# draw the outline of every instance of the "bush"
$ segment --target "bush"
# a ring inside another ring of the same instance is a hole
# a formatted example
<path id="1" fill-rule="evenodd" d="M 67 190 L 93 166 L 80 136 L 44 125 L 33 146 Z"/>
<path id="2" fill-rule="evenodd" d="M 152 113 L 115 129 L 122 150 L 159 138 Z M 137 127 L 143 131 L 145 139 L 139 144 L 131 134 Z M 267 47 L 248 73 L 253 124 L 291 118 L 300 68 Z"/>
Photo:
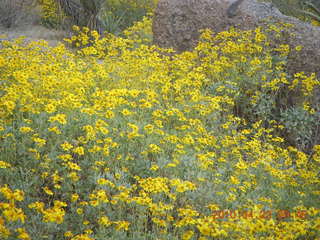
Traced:
<path id="1" fill-rule="evenodd" d="M 42 25 L 43 25 L 49 28 L 62 29 L 68 29 L 71 25 L 72 27 L 73 23 L 72 19 L 68 18 L 58 3 L 60 1 L 52 0 L 37 0 L 38 3 L 41 9 L 41 19 Z"/>
<path id="2" fill-rule="evenodd" d="M 136 22 L 141 20 L 145 16 L 149 13 L 152 13 L 158 0 L 139 0 L 135 1 L 125 0 L 106 0 L 104 7 L 101 13 L 101 20 L 103 24 L 106 31 L 115 34 L 119 34 L 125 29 L 132 26 Z"/>
<path id="3" fill-rule="evenodd" d="M 24 23 L 31 18 L 30 14 L 29 9 L 28 7 L 32 6 L 34 2 L 33 0 L 1 0 L 0 7 L 0 27 L 1 25 L 7 28 L 19 26 L 19 25 Z"/>
<path id="4" fill-rule="evenodd" d="M 301 20 L 305 21 L 310 22 L 315 25 L 320 25 L 320 4 L 318 0 L 269 0 L 265 0 L 263 1 L 268 1 L 273 3 L 280 11 L 286 15 L 295 17 L 300 19 Z"/>

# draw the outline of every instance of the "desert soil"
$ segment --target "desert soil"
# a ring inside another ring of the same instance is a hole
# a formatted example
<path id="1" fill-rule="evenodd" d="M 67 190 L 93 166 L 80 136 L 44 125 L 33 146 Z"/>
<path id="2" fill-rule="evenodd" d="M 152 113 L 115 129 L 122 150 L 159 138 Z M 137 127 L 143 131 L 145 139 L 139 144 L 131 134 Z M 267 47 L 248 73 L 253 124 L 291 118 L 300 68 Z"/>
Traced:
<path id="1" fill-rule="evenodd" d="M 2 39 L 3 40 L 12 40 L 22 36 L 27 37 L 24 39 L 28 42 L 31 41 L 35 41 L 44 40 L 48 42 L 50 46 L 55 46 L 65 38 L 69 35 L 65 32 L 60 30 L 56 30 L 45 28 L 44 26 L 38 25 L 25 25 L 27 26 L 12 28 L 5 28 L 1 26 L 0 27 L 0 43 Z"/>

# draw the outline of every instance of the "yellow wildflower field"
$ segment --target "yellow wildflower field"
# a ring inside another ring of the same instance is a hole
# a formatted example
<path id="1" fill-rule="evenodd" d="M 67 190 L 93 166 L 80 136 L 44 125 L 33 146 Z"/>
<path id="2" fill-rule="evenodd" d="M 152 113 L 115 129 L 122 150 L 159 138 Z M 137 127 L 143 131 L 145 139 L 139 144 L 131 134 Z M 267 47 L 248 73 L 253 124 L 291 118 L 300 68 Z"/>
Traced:
<path id="1" fill-rule="evenodd" d="M 292 51 L 299 51 L 283 46 L 272 47 L 264 30 L 240 31 L 233 29 L 213 35 L 209 30 L 203 31 L 199 44 L 193 51 L 173 55 L 171 50 L 160 49 L 151 44 L 151 20 L 147 18 L 124 32 L 124 37 L 117 37 L 110 34 L 103 38 L 85 28 L 73 28 L 78 33 L 65 41 L 76 47 L 71 49 L 62 44 L 52 48 L 45 42 L 23 43 L 23 38 L 12 42 L 3 41 L 0 51 L 0 239 L 47 239 L 88 240 L 123 239 L 200 239 L 320 239 L 320 180 L 319 175 L 320 145 L 314 144 L 310 147 L 305 136 L 299 145 L 288 144 L 282 131 L 291 127 L 275 115 L 279 109 L 287 110 L 286 94 L 293 94 L 300 98 L 289 109 L 300 109 L 311 122 L 319 113 L 319 103 L 313 100 L 320 83 L 315 76 L 302 73 L 290 77 L 285 70 L 286 56 Z M 269 31 L 285 26 L 270 26 Z M 298 132 L 300 125 L 294 127 Z"/>

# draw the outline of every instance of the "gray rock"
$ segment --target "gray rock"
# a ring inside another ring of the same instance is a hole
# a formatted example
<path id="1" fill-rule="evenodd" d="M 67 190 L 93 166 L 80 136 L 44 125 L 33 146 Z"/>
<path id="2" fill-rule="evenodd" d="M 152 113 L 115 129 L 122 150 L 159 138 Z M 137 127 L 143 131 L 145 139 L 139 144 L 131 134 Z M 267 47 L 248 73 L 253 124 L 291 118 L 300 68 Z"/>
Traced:
<path id="1" fill-rule="evenodd" d="M 243 0 L 236 9 L 232 17 L 228 16 L 228 8 L 237 0 L 159 0 L 157 8 L 155 12 L 153 24 L 154 44 L 166 48 L 172 48 L 179 52 L 190 50 L 196 46 L 199 36 L 199 30 L 207 28 L 211 29 L 215 32 L 227 30 L 232 26 L 234 26 L 244 30 L 253 29 L 259 26 L 264 26 L 271 22 L 282 22 L 295 25 L 287 29 L 288 37 L 277 41 L 276 44 L 289 44 L 292 49 L 299 45 L 303 46 L 302 50 L 298 54 L 294 51 L 289 55 L 287 68 L 289 73 L 293 73 L 303 71 L 307 73 L 315 72 L 320 78 L 320 28 L 301 21 L 295 18 L 283 15 L 276 7 L 270 3 L 257 2 L 256 0 Z"/>

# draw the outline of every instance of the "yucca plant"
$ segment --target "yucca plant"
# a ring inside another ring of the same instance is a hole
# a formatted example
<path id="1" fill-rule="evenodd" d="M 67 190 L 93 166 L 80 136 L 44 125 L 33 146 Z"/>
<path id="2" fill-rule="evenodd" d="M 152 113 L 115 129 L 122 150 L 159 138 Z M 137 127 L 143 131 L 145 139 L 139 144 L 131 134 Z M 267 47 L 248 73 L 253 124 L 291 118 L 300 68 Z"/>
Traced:
<path id="1" fill-rule="evenodd" d="M 315 20 L 315 21 L 320 23 L 320 1 L 318 0 L 261 0 L 271 2 L 284 14 L 286 15 L 295 17 L 305 21 Z"/>
<path id="2" fill-rule="evenodd" d="M 98 16 L 101 8 L 102 6 L 103 0 L 80 0 L 82 7 L 86 16 L 86 26 L 91 29 L 93 30 L 97 30 L 100 34 L 101 33 L 103 32 L 103 28 Z"/>
<path id="3" fill-rule="evenodd" d="M 302 10 L 302 11 L 305 15 L 309 16 L 313 19 L 320 22 L 320 1 L 313 0 L 311 1 L 307 1 L 303 4 L 305 4 L 307 8 L 307 10 Z"/>
<path id="4" fill-rule="evenodd" d="M 100 21 L 98 16 L 101 8 L 102 6 L 103 0 L 82 0 L 78 1 L 74 0 L 56 0 L 65 14 L 70 17 L 75 25 L 85 26 L 91 29 L 92 30 L 96 30 L 100 33 L 104 32 L 103 31 L 102 25 Z"/>

